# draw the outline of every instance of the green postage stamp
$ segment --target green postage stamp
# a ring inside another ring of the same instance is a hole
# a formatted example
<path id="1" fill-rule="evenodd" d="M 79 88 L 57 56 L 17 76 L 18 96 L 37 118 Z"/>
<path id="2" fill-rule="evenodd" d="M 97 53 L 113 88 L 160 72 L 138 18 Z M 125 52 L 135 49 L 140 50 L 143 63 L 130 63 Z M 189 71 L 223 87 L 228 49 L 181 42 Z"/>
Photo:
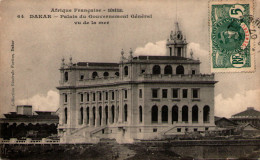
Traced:
<path id="1" fill-rule="evenodd" d="M 250 34 L 254 27 L 252 23 L 250 23 L 250 17 L 254 16 L 254 0 L 213 0 L 209 2 L 209 18 L 210 46 L 211 68 L 211 72 L 253 72 L 255 69 L 254 50 L 254 40 L 250 38 Z"/>

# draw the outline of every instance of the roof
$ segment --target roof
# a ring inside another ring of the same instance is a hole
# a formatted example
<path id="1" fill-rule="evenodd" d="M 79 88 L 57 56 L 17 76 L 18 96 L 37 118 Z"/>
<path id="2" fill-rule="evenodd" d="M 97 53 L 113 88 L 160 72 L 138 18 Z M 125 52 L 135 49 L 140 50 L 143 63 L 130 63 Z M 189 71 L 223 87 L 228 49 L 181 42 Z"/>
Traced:
<path id="1" fill-rule="evenodd" d="M 45 115 L 47 114 L 33 115 L 29 115 L 13 114 L 4 114 L 5 118 L 3 119 L 57 119 L 59 118 L 58 115 L 53 115 L 49 114 Z"/>
<path id="2" fill-rule="evenodd" d="M 220 118 L 218 116 L 218 119 L 215 119 L 215 123 L 217 123 L 221 121 L 225 121 L 234 125 L 239 125 L 233 121 L 228 119 L 224 117 Z"/>
<path id="3" fill-rule="evenodd" d="M 145 60 L 149 59 L 150 60 L 193 60 L 188 58 L 176 56 L 140 56 L 138 57 L 134 57 L 133 59 Z"/>
<path id="4" fill-rule="evenodd" d="M 246 110 L 241 112 L 231 116 L 235 118 L 237 116 L 253 117 L 260 117 L 260 112 L 256 110 L 253 108 L 249 108 Z"/>
<path id="5" fill-rule="evenodd" d="M 113 67 L 117 67 L 120 65 L 117 63 L 105 63 L 99 62 L 101 63 L 97 62 L 79 62 L 73 65 L 82 66 L 106 66 Z"/>

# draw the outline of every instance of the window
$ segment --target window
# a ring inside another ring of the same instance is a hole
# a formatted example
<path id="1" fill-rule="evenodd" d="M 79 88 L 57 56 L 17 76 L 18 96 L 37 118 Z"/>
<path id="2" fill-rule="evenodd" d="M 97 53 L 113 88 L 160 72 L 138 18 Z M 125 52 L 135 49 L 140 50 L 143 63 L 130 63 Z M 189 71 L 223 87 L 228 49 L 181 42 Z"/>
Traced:
<path id="1" fill-rule="evenodd" d="M 188 132 L 188 128 L 185 128 L 185 132 Z"/>
<path id="2" fill-rule="evenodd" d="M 197 132 L 199 130 L 196 128 L 194 128 L 194 132 Z"/>
<path id="3" fill-rule="evenodd" d="M 188 121 L 188 106 L 183 106 L 182 109 L 182 121 L 187 123 Z"/>
<path id="4" fill-rule="evenodd" d="M 119 76 L 119 72 L 115 72 L 115 75 L 118 76 Z"/>
<path id="5" fill-rule="evenodd" d="M 67 117 L 68 119 L 67 112 L 67 108 L 64 109 L 65 119 L 65 124 L 67 124 Z"/>
<path id="6" fill-rule="evenodd" d="M 92 78 L 95 79 L 98 75 L 98 73 L 97 72 L 93 72 L 92 74 Z"/>
<path id="7" fill-rule="evenodd" d="M 103 93 L 99 92 L 99 101 L 103 100 L 102 99 L 102 94 Z"/>
<path id="8" fill-rule="evenodd" d="M 172 92 L 172 98 L 178 98 L 179 96 L 178 95 L 179 89 L 173 89 Z"/>
<path id="9" fill-rule="evenodd" d="M 179 56 L 180 58 L 181 54 L 181 47 L 177 47 L 177 56 Z M 180 36 L 179 34 L 178 37 Z"/>
<path id="10" fill-rule="evenodd" d="M 142 106 L 139 106 L 139 122 L 142 123 Z"/>
<path id="11" fill-rule="evenodd" d="M 67 82 L 68 80 L 68 72 L 65 72 L 64 75 L 64 81 Z"/>
<path id="12" fill-rule="evenodd" d="M 176 74 L 184 74 L 184 67 L 181 65 L 180 65 L 176 67 Z"/>
<path id="13" fill-rule="evenodd" d="M 67 94 L 64 94 L 64 102 L 67 103 L 67 101 L 68 97 L 67 99 Z"/>
<path id="14" fill-rule="evenodd" d="M 205 123 L 209 123 L 210 119 L 209 115 L 210 117 L 210 107 L 206 105 L 205 107 L 204 105 L 203 112 L 203 122 Z"/>
<path id="15" fill-rule="evenodd" d="M 188 89 L 183 89 L 182 92 L 182 96 L 183 98 L 187 98 L 188 94 Z"/>
<path id="16" fill-rule="evenodd" d="M 116 122 L 115 121 L 115 108 L 113 104 L 111 108 L 111 113 L 112 123 Z"/>
<path id="17" fill-rule="evenodd" d="M 205 127 L 205 131 L 208 131 L 209 128 L 207 127 Z"/>
<path id="18" fill-rule="evenodd" d="M 198 107 L 196 105 L 192 107 L 192 121 L 193 123 L 197 123 L 198 121 Z"/>
<path id="19" fill-rule="evenodd" d="M 83 124 L 83 107 L 81 107 L 80 110 L 80 124 Z"/>
<path id="20" fill-rule="evenodd" d="M 162 98 L 167 98 L 167 94 L 168 90 L 167 89 L 163 89 L 162 92 Z"/>
<path id="21" fill-rule="evenodd" d="M 141 73 L 145 73 L 145 69 L 143 69 L 142 68 Z"/>
<path id="22" fill-rule="evenodd" d="M 176 105 L 172 107 L 172 122 L 177 122 L 178 120 L 178 105 L 177 107 Z"/>
<path id="23" fill-rule="evenodd" d="M 89 108 L 88 106 L 86 110 L 87 112 L 87 124 L 89 124 Z"/>
<path id="24" fill-rule="evenodd" d="M 80 102 L 83 102 L 83 94 L 80 94 Z"/>
<path id="25" fill-rule="evenodd" d="M 142 89 L 139 89 L 139 98 L 142 98 Z"/>
<path id="26" fill-rule="evenodd" d="M 101 125 L 102 121 L 102 108 L 103 107 L 99 106 L 99 125 Z"/>
<path id="27" fill-rule="evenodd" d="M 192 98 L 199 98 L 199 89 L 192 89 Z"/>
<path id="28" fill-rule="evenodd" d="M 124 90 L 124 96 L 126 100 L 127 98 L 127 90 Z"/>
<path id="29" fill-rule="evenodd" d="M 114 95 L 114 91 L 112 91 L 112 99 L 113 101 L 115 96 Z"/>
<path id="30" fill-rule="evenodd" d="M 106 92 L 105 95 L 105 99 L 108 100 L 108 92 Z"/>
<path id="31" fill-rule="evenodd" d="M 124 75 L 127 76 L 128 74 L 128 66 L 125 66 L 124 69 Z"/>
<path id="32" fill-rule="evenodd" d="M 152 108 L 152 114 L 151 112 L 152 119 L 152 123 L 158 123 L 158 108 L 155 104 Z"/>
<path id="33" fill-rule="evenodd" d="M 103 76 L 106 77 L 110 76 L 109 75 L 109 73 L 108 72 L 104 72 Z"/>
<path id="34" fill-rule="evenodd" d="M 153 128 L 153 132 L 157 132 L 157 128 Z"/>
<path id="35" fill-rule="evenodd" d="M 96 113 L 95 108 L 95 107 L 92 108 L 93 118 L 93 125 L 95 126 Z"/>
<path id="36" fill-rule="evenodd" d="M 95 93 L 93 93 L 93 101 L 95 101 Z"/>
<path id="37" fill-rule="evenodd" d="M 163 123 L 168 123 L 168 107 L 167 106 L 163 106 L 162 109 L 162 116 L 161 114 L 162 117 L 161 118 Z"/>
<path id="38" fill-rule="evenodd" d="M 177 132 L 181 132 L 181 128 L 177 128 Z"/>
<path id="39" fill-rule="evenodd" d="M 87 93 L 87 101 L 89 101 L 89 93 Z"/>
<path id="40" fill-rule="evenodd" d="M 84 80 L 84 75 L 80 75 L 80 80 Z"/>
<path id="41" fill-rule="evenodd" d="M 164 70 L 164 74 L 172 74 L 172 67 L 170 65 L 166 65 L 168 66 L 165 66 Z"/>
<path id="42" fill-rule="evenodd" d="M 152 89 L 152 98 L 158 98 L 158 89 Z"/>
<path id="43" fill-rule="evenodd" d="M 140 134 L 142 131 L 140 128 L 139 130 Z"/>
<path id="44" fill-rule="evenodd" d="M 192 74 L 194 75 L 196 73 L 195 70 L 192 70 Z"/>
<path id="45" fill-rule="evenodd" d="M 124 107 L 124 121 L 127 122 L 127 118 L 128 114 L 127 109 L 127 104 L 125 104 Z"/>
<path id="46" fill-rule="evenodd" d="M 161 74 L 161 69 L 159 65 L 155 65 L 153 68 L 153 74 L 158 75 L 156 74 Z"/>

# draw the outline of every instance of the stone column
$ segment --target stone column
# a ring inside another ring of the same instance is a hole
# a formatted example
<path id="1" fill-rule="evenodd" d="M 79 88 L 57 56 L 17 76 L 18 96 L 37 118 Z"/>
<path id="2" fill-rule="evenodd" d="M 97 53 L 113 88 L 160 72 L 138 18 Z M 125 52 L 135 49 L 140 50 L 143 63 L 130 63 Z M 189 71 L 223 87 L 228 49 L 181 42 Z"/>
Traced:
<path id="1" fill-rule="evenodd" d="M 172 111 L 169 107 L 168 110 L 168 124 L 172 124 Z"/>
<path id="2" fill-rule="evenodd" d="M 188 123 L 191 124 L 192 124 L 192 106 L 188 106 Z"/>
<path id="3" fill-rule="evenodd" d="M 62 125 L 65 123 L 65 116 L 64 109 L 65 109 L 63 101 L 63 94 L 60 93 L 60 103 L 59 118 L 59 124 Z"/>
<path id="4" fill-rule="evenodd" d="M 93 126 L 93 106 L 91 107 L 89 107 L 89 126 Z"/>
<path id="5" fill-rule="evenodd" d="M 198 106 L 198 124 L 203 124 L 203 108 L 200 106 Z"/>
<path id="6" fill-rule="evenodd" d="M 162 124 L 162 118 L 161 120 L 162 115 L 161 108 L 162 107 L 158 106 L 158 124 Z"/>
<path id="7" fill-rule="evenodd" d="M 178 123 L 182 123 L 182 107 L 178 107 Z"/>
<path id="8" fill-rule="evenodd" d="M 121 88 L 119 91 L 119 123 L 122 123 L 123 121 L 123 91 Z"/>

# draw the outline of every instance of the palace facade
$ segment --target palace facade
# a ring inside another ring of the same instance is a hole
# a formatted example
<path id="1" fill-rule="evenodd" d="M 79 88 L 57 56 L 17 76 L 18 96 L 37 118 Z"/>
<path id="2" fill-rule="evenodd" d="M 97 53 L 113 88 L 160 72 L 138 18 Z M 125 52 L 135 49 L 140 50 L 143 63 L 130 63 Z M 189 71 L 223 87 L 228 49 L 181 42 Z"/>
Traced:
<path id="1" fill-rule="evenodd" d="M 84 62 L 72 63 L 72 57 L 66 65 L 63 58 L 60 70 L 61 75 L 60 80 L 60 84 L 57 88 L 60 94 L 59 122 L 58 131 L 62 141 L 70 143 L 91 142 L 96 142 L 103 138 L 114 138 L 119 142 L 131 142 L 138 139 L 148 139 L 161 138 L 173 135 L 184 134 L 188 132 L 202 132 L 215 129 L 214 118 L 214 86 L 216 82 L 214 79 L 214 74 L 200 74 L 200 61 L 192 58 L 192 50 L 190 53 L 190 58 L 187 58 L 187 43 L 177 23 L 174 31 L 172 31 L 166 45 L 167 49 L 167 56 L 141 56 L 133 57 L 133 53 L 131 49 L 127 58 L 126 57 L 124 51 L 121 52 L 121 59 L 119 63 L 106 63 Z"/>

